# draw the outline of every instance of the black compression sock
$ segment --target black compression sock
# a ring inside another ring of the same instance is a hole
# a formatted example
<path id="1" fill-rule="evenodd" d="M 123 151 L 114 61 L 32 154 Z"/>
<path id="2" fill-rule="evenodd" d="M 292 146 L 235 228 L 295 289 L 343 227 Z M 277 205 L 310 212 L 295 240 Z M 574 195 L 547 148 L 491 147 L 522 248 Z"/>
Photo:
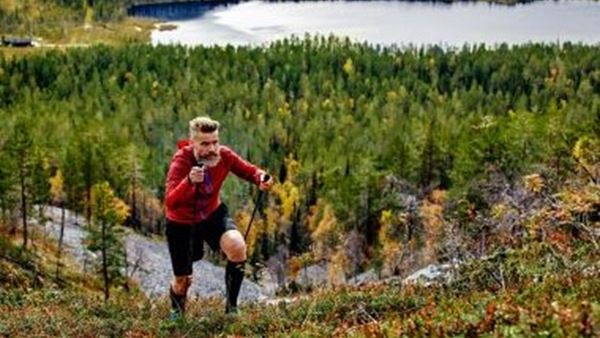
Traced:
<path id="1" fill-rule="evenodd" d="M 240 262 L 236 263 L 229 261 L 228 262 L 226 267 L 225 278 L 227 294 L 227 303 L 226 310 L 227 312 L 234 311 L 237 307 L 237 300 L 244 276 L 244 272 L 245 262 Z"/>

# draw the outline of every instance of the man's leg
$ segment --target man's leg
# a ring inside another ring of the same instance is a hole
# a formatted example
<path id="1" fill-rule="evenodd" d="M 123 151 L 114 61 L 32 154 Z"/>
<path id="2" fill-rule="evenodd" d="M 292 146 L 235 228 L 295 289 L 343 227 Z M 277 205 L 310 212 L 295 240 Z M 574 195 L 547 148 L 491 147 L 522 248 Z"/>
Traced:
<path id="1" fill-rule="evenodd" d="M 243 237 L 238 230 L 228 230 L 221 235 L 220 243 L 220 247 L 227 256 L 228 262 L 226 267 L 225 278 L 227 294 L 227 299 L 226 312 L 237 312 L 237 300 L 244 276 L 244 267 L 246 259 L 246 245 Z"/>
<path id="2" fill-rule="evenodd" d="M 193 225 L 180 224 L 168 221 L 166 231 L 167 240 L 174 276 L 173 281 L 170 283 L 169 292 L 173 314 L 178 316 L 185 314 L 185 306 L 187 293 L 192 281 L 192 241 Z"/>

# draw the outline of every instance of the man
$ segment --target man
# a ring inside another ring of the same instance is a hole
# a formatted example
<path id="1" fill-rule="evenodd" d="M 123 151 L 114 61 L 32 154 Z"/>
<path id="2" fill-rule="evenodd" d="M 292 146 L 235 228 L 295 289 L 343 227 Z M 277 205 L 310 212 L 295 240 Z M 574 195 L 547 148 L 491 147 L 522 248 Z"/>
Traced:
<path id="1" fill-rule="evenodd" d="M 172 158 L 166 180 L 165 206 L 167 219 L 166 234 L 174 274 L 174 278 L 170 286 L 170 297 L 173 310 L 172 317 L 184 316 L 187 291 L 192 281 L 192 264 L 203 257 L 203 242 L 207 242 L 213 250 L 221 249 L 228 259 L 225 275 L 226 291 L 226 313 L 237 313 L 237 299 L 244 276 L 244 266 L 246 259 L 246 245 L 243 237 L 236 227 L 229 215 L 227 207 L 220 199 L 219 192 L 224 181 L 230 171 L 239 177 L 255 184 L 263 191 L 271 190 L 273 179 L 263 171 L 243 159 L 228 147 L 219 144 L 219 123 L 207 117 L 198 117 L 189 122 L 190 140 L 178 142 L 179 149 Z"/>

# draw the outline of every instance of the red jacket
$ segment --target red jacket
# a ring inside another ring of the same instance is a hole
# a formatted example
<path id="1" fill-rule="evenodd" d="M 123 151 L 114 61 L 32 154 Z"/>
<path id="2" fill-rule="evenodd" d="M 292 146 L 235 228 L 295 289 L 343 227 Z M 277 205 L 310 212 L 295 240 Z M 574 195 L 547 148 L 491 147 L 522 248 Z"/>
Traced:
<path id="1" fill-rule="evenodd" d="M 205 220 L 221 204 L 219 193 L 225 179 L 230 171 L 239 177 L 259 186 L 262 171 L 242 158 L 228 147 L 221 145 L 219 149 L 221 159 L 215 167 L 206 167 L 204 183 L 193 184 L 188 180 L 188 175 L 191 169 L 196 163 L 192 145 L 190 141 L 181 141 L 177 144 L 179 148 L 172 158 L 166 180 L 165 205 L 166 218 L 174 222 L 190 224 Z"/>

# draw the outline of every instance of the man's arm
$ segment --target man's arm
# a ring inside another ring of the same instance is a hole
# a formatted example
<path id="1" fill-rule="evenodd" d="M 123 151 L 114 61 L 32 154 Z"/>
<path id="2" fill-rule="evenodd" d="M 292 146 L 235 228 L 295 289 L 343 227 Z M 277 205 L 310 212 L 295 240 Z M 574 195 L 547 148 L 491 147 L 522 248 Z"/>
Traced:
<path id="1" fill-rule="evenodd" d="M 222 155 L 226 160 L 229 165 L 231 171 L 237 176 L 258 186 L 260 185 L 261 176 L 264 172 L 249 162 L 244 159 L 228 147 L 221 146 L 222 150 Z"/>
<path id="2" fill-rule="evenodd" d="M 168 171 L 166 183 L 165 204 L 168 208 L 173 208 L 183 201 L 188 200 L 194 197 L 194 186 L 188 176 L 190 172 L 186 170 L 186 166 L 182 163 L 183 159 L 176 156 L 173 160 Z"/>

